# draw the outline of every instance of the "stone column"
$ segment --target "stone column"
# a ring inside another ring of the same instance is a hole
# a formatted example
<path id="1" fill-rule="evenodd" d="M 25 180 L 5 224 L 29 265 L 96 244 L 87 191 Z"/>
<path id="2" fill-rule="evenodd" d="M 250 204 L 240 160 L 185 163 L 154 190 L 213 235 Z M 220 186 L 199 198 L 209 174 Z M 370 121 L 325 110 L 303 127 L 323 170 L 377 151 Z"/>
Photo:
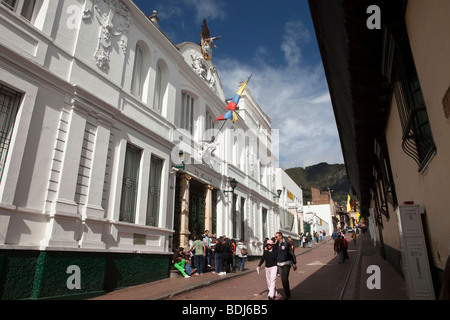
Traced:
<path id="1" fill-rule="evenodd" d="M 210 185 L 206 185 L 205 189 L 206 191 L 205 211 L 205 230 L 209 230 L 212 234 L 212 216 L 213 212 L 212 197 L 212 192 L 214 189 L 214 187 Z"/>
<path id="2" fill-rule="evenodd" d="M 189 229 L 189 209 L 190 187 L 190 180 L 193 178 L 187 174 L 181 175 L 180 184 L 180 194 L 181 203 L 180 236 L 180 242 L 179 247 L 187 248 L 189 244 L 189 238 L 190 234 Z"/>

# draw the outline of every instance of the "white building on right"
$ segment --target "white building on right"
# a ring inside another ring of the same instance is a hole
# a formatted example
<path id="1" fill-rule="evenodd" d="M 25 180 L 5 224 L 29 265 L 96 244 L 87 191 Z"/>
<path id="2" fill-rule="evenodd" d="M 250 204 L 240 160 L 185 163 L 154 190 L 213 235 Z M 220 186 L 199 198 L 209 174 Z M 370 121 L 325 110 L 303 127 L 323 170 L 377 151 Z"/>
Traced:
<path id="1" fill-rule="evenodd" d="M 297 240 L 300 233 L 303 232 L 303 191 L 289 176 L 282 168 L 276 168 L 276 187 L 278 194 L 275 198 L 279 196 L 278 201 L 280 209 L 280 229 L 286 237 L 291 236 L 293 240 Z"/>
<path id="2" fill-rule="evenodd" d="M 330 190 L 325 191 L 321 191 L 315 188 L 311 188 L 312 194 L 312 202 L 308 202 L 308 204 L 303 207 L 304 214 L 305 228 L 304 232 L 320 232 L 325 231 L 327 236 L 331 235 L 333 233 L 333 229 L 332 216 L 335 211 L 335 205 L 333 199 L 332 199 Z"/>

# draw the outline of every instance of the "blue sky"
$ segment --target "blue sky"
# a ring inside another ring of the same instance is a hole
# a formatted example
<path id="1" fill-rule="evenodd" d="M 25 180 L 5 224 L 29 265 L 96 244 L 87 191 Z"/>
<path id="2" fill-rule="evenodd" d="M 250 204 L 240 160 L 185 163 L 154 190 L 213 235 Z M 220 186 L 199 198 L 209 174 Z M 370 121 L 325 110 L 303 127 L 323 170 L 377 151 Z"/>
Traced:
<path id="1" fill-rule="evenodd" d="M 156 9 L 160 19 L 159 26 L 168 37 L 176 44 L 187 41 L 199 43 L 203 19 L 206 18 L 212 36 L 222 36 L 220 40 L 216 41 L 217 48 L 214 52 L 213 61 L 217 69 L 227 98 L 232 98 L 237 91 L 239 83 L 253 73 L 252 79 L 248 86 L 260 106 L 272 121 L 272 128 L 280 130 L 280 164 L 281 168 L 306 167 L 322 162 L 335 163 L 343 163 L 342 153 L 328 89 L 307 0 L 281 0 L 277 1 L 261 0 L 161 0 L 152 1 L 137 0 L 133 1 L 149 16 Z"/>

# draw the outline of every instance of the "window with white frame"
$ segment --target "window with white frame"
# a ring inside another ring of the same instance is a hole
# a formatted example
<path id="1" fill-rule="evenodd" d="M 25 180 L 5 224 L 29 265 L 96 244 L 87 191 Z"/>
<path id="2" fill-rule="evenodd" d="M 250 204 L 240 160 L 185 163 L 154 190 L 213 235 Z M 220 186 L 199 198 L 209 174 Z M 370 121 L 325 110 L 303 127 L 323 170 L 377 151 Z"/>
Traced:
<path id="1" fill-rule="evenodd" d="M 214 134 L 214 121 L 213 117 L 210 112 L 210 111 L 207 110 L 206 112 L 205 121 L 205 140 L 211 140 Z"/>
<path id="2" fill-rule="evenodd" d="M 131 90 L 131 93 L 135 96 L 141 99 L 142 99 L 143 87 L 144 83 L 143 74 L 143 69 L 144 57 L 143 52 L 138 43 L 136 46 L 135 60 L 133 74 Z"/>
<path id="3" fill-rule="evenodd" d="M 181 128 L 188 130 L 192 135 L 193 133 L 193 124 L 194 102 L 195 102 L 194 98 L 189 95 L 188 93 L 184 92 L 183 91 L 182 96 L 181 114 L 180 121 L 180 128 Z"/>
<path id="4" fill-rule="evenodd" d="M 6 162 L 7 157 L 13 131 L 17 114 L 19 109 L 20 104 L 22 95 L 19 93 L 7 87 L 0 84 L 0 183 L 3 175 L 4 166 Z"/>
<path id="5" fill-rule="evenodd" d="M 139 177 L 140 167 L 142 155 L 142 150 L 130 144 L 127 145 L 122 187 L 122 192 L 120 210 L 120 221 L 124 222 L 135 223 L 136 216 L 137 202 L 139 183 Z"/>
<path id="6" fill-rule="evenodd" d="M 161 113 L 163 95 L 162 92 L 162 72 L 161 67 L 157 64 L 156 71 L 156 77 L 155 88 L 153 106 L 155 111 L 159 113 Z"/>
<path id="7" fill-rule="evenodd" d="M 159 222 L 160 206 L 161 191 L 162 177 L 162 173 L 164 161 L 152 155 L 150 169 L 150 175 L 147 206 L 147 218 L 146 224 L 150 226 L 158 227 Z"/>
<path id="8" fill-rule="evenodd" d="M 11 10 L 19 14 L 30 22 L 32 18 L 36 4 L 36 0 L 1 0 L 1 4 L 7 7 Z"/>

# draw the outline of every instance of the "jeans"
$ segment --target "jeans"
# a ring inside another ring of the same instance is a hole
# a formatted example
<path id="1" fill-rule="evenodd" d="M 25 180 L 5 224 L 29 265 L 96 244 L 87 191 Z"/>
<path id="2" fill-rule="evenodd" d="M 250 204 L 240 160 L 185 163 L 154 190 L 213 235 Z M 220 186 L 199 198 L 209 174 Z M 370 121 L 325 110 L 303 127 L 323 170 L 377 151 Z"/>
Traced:
<path id="1" fill-rule="evenodd" d="M 279 267 L 280 271 L 280 275 L 283 287 L 285 294 L 285 298 L 290 299 L 291 297 L 290 287 L 289 282 L 289 276 L 291 267 L 291 263 L 287 265 L 281 266 Z"/>
<path id="2" fill-rule="evenodd" d="M 191 276 L 192 272 L 192 268 L 187 262 L 185 265 L 185 271 L 187 274 L 187 275 Z"/>
<path id="3" fill-rule="evenodd" d="M 204 256 L 202 255 L 195 255 L 194 258 L 195 266 L 197 270 L 197 274 L 201 274 L 203 273 L 204 263 Z"/>
<path id="4" fill-rule="evenodd" d="M 218 273 L 222 271 L 221 268 L 222 270 L 222 265 L 220 253 L 215 253 L 214 258 L 215 256 L 215 272 Z"/>
<path id="5" fill-rule="evenodd" d="M 206 264 L 209 265 L 210 265 L 210 251 L 207 247 L 205 252 Z"/>
<path id="6" fill-rule="evenodd" d="M 344 262 L 344 254 L 342 250 L 338 251 L 337 250 L 338 262 L 339 264 Z"/>
<path id="7" fill-rule="evenodd" d="M 238 265 L 237 270 L 240 271 L 244 271 L 245 266 L 245 262 L 246 258 L 240 258 L 239 256 L 239 261 Z M 241 269 L 241 264 L 242 266 L 242 270 Z"/>

